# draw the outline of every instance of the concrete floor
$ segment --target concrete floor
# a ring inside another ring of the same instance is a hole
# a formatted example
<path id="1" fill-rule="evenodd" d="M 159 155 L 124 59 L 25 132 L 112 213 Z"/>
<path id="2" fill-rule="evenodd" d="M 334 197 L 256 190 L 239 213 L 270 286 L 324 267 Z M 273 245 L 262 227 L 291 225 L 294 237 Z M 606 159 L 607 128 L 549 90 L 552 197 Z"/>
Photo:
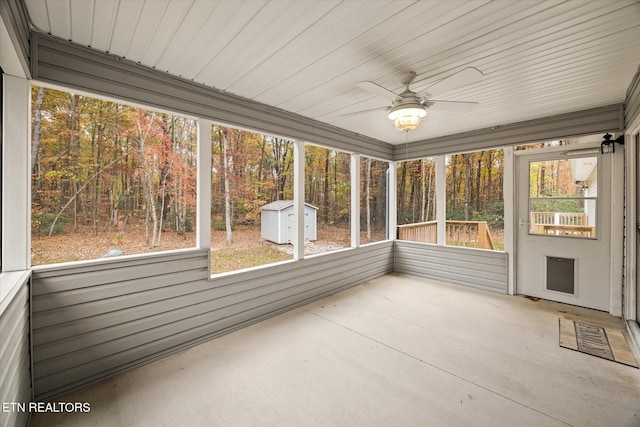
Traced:
<path id="1" fill-rule="evenodd" d="M 91 413 L 35 415 L 31 426 L 276 426 L 640 426 L 640 370 L 563 348 L 558 346 L 558 318 L 563 316 L 594 321 L 622 328 L 622 321 L 604 313 L 546 301 L 501 295 L 394 273 L 241 330 L 64 397 L 61 402 L 91 402 Z"/>

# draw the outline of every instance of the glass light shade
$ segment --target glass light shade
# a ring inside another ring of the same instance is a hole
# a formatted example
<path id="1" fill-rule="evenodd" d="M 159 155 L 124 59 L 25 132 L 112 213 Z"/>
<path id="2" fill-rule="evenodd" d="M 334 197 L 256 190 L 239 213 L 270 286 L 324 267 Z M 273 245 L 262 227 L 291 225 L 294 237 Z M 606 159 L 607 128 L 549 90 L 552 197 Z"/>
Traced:
<path id="1" fill-rule="evenodd" d="M 394 121 L 394 124 L 397 130 L 403 131 L 416 129 L 420 123 L 422 117 L 426 116 L 426 110 L 422 106 L 416 107 L 407 106 L 407 107 L 395 109 L 388 114 L 388 118 Z"/>

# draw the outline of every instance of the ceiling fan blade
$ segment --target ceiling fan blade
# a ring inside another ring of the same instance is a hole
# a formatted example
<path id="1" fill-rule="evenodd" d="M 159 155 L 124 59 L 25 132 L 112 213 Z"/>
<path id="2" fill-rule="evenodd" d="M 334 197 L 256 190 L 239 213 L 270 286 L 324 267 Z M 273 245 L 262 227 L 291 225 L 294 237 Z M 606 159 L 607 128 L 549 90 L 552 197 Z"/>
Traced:
<path id="1" fill-rule="evenodd" d="M 460 112 L 469 112 L 475 109 L 479 104 L 478 102 L 468 102 L 450 101 L 428 100 L 427 103 L 428 104 L 434 103 L 429 106 L 429 110 L 439 111 Z"/>
<path id="2" fill-rule="evenodd" d="M 369 113 L 377 111 L 387 111 L 391 108 L 389 107 L 380 107 L 376 108 L 358 111 L 346 113 L 339 115 L 342 117 L 356 115 Z"/>
<path id="3" fill-rule="evenodd" d="M 398 95 L 391 91 L 373 82 L 369 81 L 357 82 L 356 86 L 360 88 L 368 91 L 389 100 L 394 101 L 401 98 Z"/>
<path id="4" fill-rule="evenodd" d="M 480 81 L 484 76 L 484 74 L 474 67 L 468 67 L 436 83 L 422 91 L 417 95 L 423 96 L 427 93 L 432 96 L 443 93 Z"/>

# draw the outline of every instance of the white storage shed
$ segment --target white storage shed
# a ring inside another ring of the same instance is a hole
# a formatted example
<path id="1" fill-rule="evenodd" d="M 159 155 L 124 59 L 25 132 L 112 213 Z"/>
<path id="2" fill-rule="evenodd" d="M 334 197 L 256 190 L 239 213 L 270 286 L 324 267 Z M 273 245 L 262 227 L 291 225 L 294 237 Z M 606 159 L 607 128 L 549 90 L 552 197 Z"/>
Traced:
<path id="1" fill-rule="evenodd" d="M 280 200 L 264 205 L 261 209 L 261 237 L 266 240 L 279 244 L 285 244 L 290 243 L 294 225 L 293 217 L 294 213 L 292 200 Z M 304 222 L 305 226 L 304 235 L 305 240 L 310 241 L 316 241 L 316 235 L 317 207 L 305 203 L 304 210 Z"/>

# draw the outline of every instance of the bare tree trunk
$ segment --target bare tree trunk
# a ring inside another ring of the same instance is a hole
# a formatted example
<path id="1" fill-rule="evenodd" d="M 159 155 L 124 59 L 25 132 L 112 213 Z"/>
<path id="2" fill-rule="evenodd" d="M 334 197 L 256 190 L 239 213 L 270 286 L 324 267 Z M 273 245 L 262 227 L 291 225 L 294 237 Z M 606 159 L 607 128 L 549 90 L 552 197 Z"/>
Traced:
<path id="1" fill-rule="evenodd" d="M 139 120 L 137 124 L 139 133 L 139 148 L 142 161 L 142 171 L 141 178 L 146 208 L 146 243 L 151 247 L 157 246 L 158 220 L 156 209 L 156 205 L 153 182 L 153 173 L 151 165 L 150 166 L 146 160 L 145 151 L 145 143 L 151 124 L 155 117 L 153 115 L 148 126 L 146 133 L 143 133 L 142 126 Z M 151 216 L 153 224 L 151 240 L 149 238 L 148 225 L 149 223 L 149 216 Z"/>
<path id="2" fill-rule="evenodd" d="M 426 170 L 425 159 L 421 159 L 421 165 L 420 163 L 421 169 L 421 205 L 420 222 L 425 222 L 426 220 L 425 216 L 426 200 Z"/>
<path id="3" fill-rule="evenodd" d="M 401 177 L 398 181 L 399 185 L 397 192 L 398 210 L 402 218 L 399 218 L 401 224 L 404 224 L 406 196 L 405 194 L 406 190 L 406 178 L 407 166 L 408 162 L 402 162 L 402 166 L 400 170 L 401 172 Z"/>
<path id="4" fill-rule="evenodd" d="M 329 154 L 329 150 L 326 150 L 325 155 L 324 174 L 324 178 L 323 201 L 324 199 L 323 208 L 323 213 L 324 223 L 327 224 L 329 223 Z"/>
<path id="5" fill-rule="evenodd" d="M 464 178 L 465 182 L 464 195 L 464 220 L 469 222 L 469 214 L 470 194 L 471 178 L 470 161 L 468 153 L 463 155 L 464 163 Z"/>
<path id="6" fill-rule="evenodd" d="M 366 185 L 366 212 L 367 234 L 367 242 L 371 242 L 371 199 L 370 195 L 371 183 L 371 159 L 367 157 Z"/>
<path id="7" fill-rule="evenodd" d="M 429 216 L 431 209 L 430 210 L 431 204 L 431 198 L 432 184 L 434 168 L 433 165 L 429 168 L 428 184 L 427 197 L 426 215 L 426 219 L 422 221 L 424 222 L 429 220 Z M 435 216 L 433 215 L 430 217 L 432 218 Z"/>
<path id="8" fill-rule="evenodd" d="M 226 238 L 228 243 L 233 243 L 232 228 L 231 201 L 229 175 L 230 177 L 230 168 L 228 154 L 228 141 L 227 136 L 224 132 L 222 136 L 223 142 L 223 159 L 224 181 L 225 207 Z"/>
<path id="9" fill-rule="evenodd" d="M 44 87 L 39 87 L 36 102 L 34 109 L 34 116 L 33 139 L 31 157 L 31 174 L 34 174 L 37 166 L 39 155 L 40 148 L 41 130 L 41 126 L 42 106 L 44 98 Z"/>
<path id="10" fill-rule="evenodd" d="M 386 229 L 386 221 L 382 220 L 386 218 L 385 213 L 387 199 L 386 201 L 387 175 L 387 170 L 382 167 L 377 167 L 378 173 L 377 182 L 376 189 L 377 187 L 376 204 L 375 202 L 376 209 L 376 213 L 375 215 L 377 219 L 374 225 L 374 229 L 378 231 Z M 396 207 L 391 207 L 392 209 L 396 209 Z"/>
<path id="11" fill-rule="evenodd" d="M 113 165 L 115 163 L 123 157 L 120 157 L 107 165 L 97 172 L 87 181 L 80 187 L 79 187 L 75 193 L 64 206 L 62 206 L 58 213 L 52 222 L 48 235 L 50 238 L 58 220 L 64 211 L 75 199 L 84 189 L 91 182 L 100 174 L 106 169 Z"/>
<path id="12" fill-rule="evenodd" d="M 477 212 L 481 212 L 482 208 L 482 194 L 481 190 L 482 172 L 482 157 L 478 152 L 477 157 L 476 182 L 475 185 L 475 203 Z"/>
<path id="13" fill-rule="evenodd" d="M 490 205 L 493 203 L 494 198 L 492 193 L 493 191 L 492 185 L 493 185 L 492 181 L 493 177 L 492 178 L 493 166 L 493 150 L 487 150 L 487 165 L 488 163 L 487 172 L 488 176 L 487 177 L 487 204 Z"/>

